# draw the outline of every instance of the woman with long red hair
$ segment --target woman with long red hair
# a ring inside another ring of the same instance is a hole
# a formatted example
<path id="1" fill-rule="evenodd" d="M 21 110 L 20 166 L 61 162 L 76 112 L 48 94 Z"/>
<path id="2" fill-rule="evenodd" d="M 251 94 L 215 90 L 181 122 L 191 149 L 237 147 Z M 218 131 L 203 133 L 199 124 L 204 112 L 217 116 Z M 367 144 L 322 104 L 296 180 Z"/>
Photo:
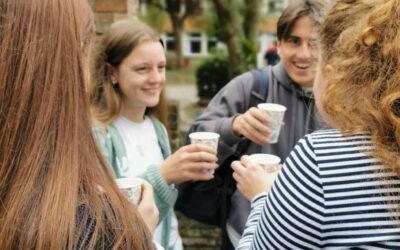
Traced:
<path id="1" fill-rule="evenodd" d="M 115 184 L 106 163 L 96 145 L 92 132 L 85 92 L 85 88 L 88 77 L 88 56 L 94 31 L 93 16 L 89 7 L 85 0 L 2 0 L 0 6 L 0 181 L 0 249 L 148 249 L 152 249 L 151 233 L 157 222 L 158 213 L 153 200 L 151 187 L 146 183 L 143 187 L 143 198 L 137 209 L 130 204 Z M 146 217 L 146 225 L 140 214 Z"/>

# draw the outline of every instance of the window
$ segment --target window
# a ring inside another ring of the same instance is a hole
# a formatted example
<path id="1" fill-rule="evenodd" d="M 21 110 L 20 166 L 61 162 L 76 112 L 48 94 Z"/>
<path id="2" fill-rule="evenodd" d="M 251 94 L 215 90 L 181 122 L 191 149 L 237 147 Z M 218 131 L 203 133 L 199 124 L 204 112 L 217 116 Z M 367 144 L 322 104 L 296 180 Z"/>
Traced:
<path id="1" fill-rule="evenodd" d="M 172 33 L 167 33 L 166 42 L 166 49 L 167 51 L 171 51 L 175 50 L 175 39 Z"/>
<path id="2" fill-rule="evenodd" d="M 202 50 L 201 47 L 201 33 L 190 33 L 189 36 L 189 45 L 190 53 L 195 54 L 200 54 Z"/>

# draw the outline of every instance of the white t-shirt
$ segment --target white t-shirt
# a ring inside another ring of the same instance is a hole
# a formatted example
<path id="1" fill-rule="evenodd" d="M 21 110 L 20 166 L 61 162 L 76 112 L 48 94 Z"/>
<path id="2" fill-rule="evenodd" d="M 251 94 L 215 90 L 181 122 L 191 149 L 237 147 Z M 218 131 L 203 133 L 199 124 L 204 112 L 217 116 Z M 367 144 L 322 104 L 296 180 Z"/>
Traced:
<path id="1" fill-rule="evenodd" d="M 153 165 L 154 164 L 159 165 L 164 161 L 161 149 L 158 143 L 156 132 L 151 121 L 147 116 L 143 123 L 136 123 L 122 116 L 120 116 L 114 123 L 123 140 L 126 149 L 129 166 L 133 166 L 128 169 L 124 170 L 127 177 L 134 177 L 144 173 L 149 165 Z"/>
<path id="2" fill-rule="evenodd" d="M 123 175 L 127 177 L 135 177 L 145 172 L 148 166 L 153 165 L 160 165 L 164 160 L 161 149 L 159 145 L 155 129 L 149 117 L 145 116 L 144 122 L 138 123 L 132 121 L 120 115 L 113 123 L 117 129 L 124 143 L 126 149 L 129 168 L 121 170 Z M 182 243 L 180 237 L 178 237 L 178 221 L 174 215 L 171 219 L 171 225 L 169 243 L 169 247 L 176 250 L 182 249 Z M 160 243 L 162 238 L 162 223 L 160 223 L 155 230 L 153 238 L 156 242 Z"/>

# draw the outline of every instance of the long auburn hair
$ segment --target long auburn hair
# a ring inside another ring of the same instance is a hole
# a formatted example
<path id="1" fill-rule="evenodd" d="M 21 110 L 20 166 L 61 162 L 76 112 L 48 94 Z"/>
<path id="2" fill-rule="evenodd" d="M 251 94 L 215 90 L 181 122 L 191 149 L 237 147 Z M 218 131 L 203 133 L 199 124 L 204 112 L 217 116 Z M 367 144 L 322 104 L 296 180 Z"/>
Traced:
<path id="1" fill-rule="evenodd" d="M 105 161 L 97 147 L 92 133 L 85 90 L 85 85 L 88 79 L 88 57 L 91 39 L 94 29 L 92 12 L 85 0 L 2 0 L 0 4 L 0 182 L 0 249 L 52 249 L 103 248 L 107 246 L 116 249 L 152 249 L 150 233 L 136 210 L 118 190 L 109 171 Z M 88 227 L 93 227 L 93 231 L 88 232 Z"/>
<path id="2" fill-rule="evenodd" d="M 383 164 L 393 169 L 400 177 L 400 26 L 400 1 L 396 0 L 337 0 L 334 6 L 329 11 L 321 27 L 320 34 L 321 56 L 322 65 L 328 63 L 334 66 L 335 71 L 328 79 L 326 90 L 322 102 L 323 108 L 336 126 L 340 128 L 342 132 L 369 132 L 372 137 L 373 148 L 372 155 L 381 160 Z"/>
<path id="3" fill-rule="evenodd" d="M 108 30 L 99 38 L 99 41 L 94 48 L 92 61 L 91 80 L 89 90 L 91 109 L 93 116 L 99 121 L 106 124 L 114 121 L 120 113 L 122 106 L 120 89 L 112 84 L 111 77 L 112 68 L 117 69 L 123 61 L 136 47 L 142 43 L 150 41 L 160 41 L 160 35 L 149 26 L 137 19 L 132 18 L 118 21 L 112 24 Z M 145 113 L 157 117 L 163 124 L 168 126 L 166 101 L 164 97 L 164 93 L 162 90 L 159 103 L 154 107 L 148 107 Z"/>

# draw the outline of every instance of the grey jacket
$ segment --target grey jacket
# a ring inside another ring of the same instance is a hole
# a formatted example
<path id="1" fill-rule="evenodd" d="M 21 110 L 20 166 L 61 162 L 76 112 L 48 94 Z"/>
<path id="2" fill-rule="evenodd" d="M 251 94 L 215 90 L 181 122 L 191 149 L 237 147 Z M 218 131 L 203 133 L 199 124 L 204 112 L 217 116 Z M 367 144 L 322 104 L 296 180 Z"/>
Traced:
<path id="1" fill-rule="evenodd" d="M 279 139 L 277 144 L 258 145 L 252 142 L 244 154 L 263 153 L 270 153 L 278 156 L 284 160 L 300 138 L 307 134 L 325 126 L 317 112 L 312 94 L 304 91 L 295 83 L 290 79 L 284 68 L 282 62 L 272 67 L 265 68 L 268 74 L 269 82 L 269 87 L 266 102 L 282 104 L 287 107 L 284 118 L 285 125 L 281 130 Z M 223 162 L 226 158 L 234 152 L 237 145 L 244 138 L 234 135 L 231 126 L 233 118 L 237 115 L 246 112 L 249 108 L 253 78 L 249 71 L 238 76 L 232 80 L 218 92 L 216 96 L 212 99 L 205 110 L 195 120 L 192 126 L 193 131 L 210 131 L 220 133 L 220 139 L 218 147 L 218 159 L 219 163 Z M 239 234 L 242 234 L 248 216 L 250 211 L 250 204 L 237 190 L 230 199 L 232 204 L 228 221 Z"/>

